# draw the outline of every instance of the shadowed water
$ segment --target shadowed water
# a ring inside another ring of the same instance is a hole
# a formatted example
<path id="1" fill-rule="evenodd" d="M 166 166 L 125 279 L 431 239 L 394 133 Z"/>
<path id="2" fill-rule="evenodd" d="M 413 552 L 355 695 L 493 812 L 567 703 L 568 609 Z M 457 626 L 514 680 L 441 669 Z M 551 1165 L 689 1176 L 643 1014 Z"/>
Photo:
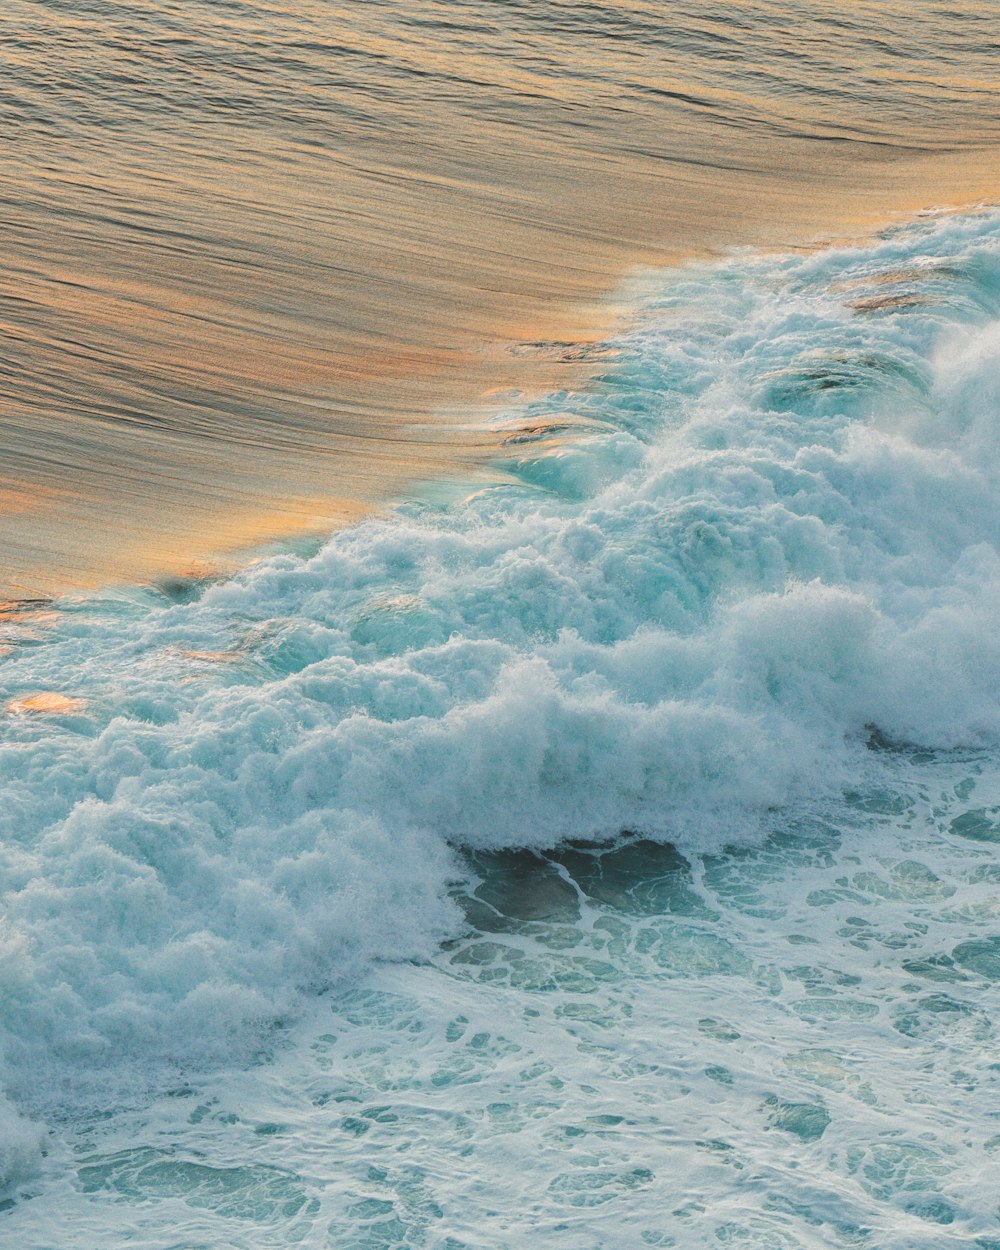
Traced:
<path id="1" fill-rule="evenodd" d="M 249 4 L 200 0 L 125 6 L 108 0 L 8 0 L 0 46 L 0 213 L 3 225 L 0 530 L 3 593 L 21 595 L 214 567 L 224 554 L 269 540 L 322 531 L 478 455 L 496 442 L 487 430 L 467 428 L 488 389 L 517 387 L 532 391 L 577 380 L 579 348 L 617 309 L 605 299 L 628 267 L 736 243 L 789 243 L 817 233 L 848 233 L 894 210 L 970 200 L 996 191 L 996 7 L 991 3 L 667 3 L 570 0 Z"/>

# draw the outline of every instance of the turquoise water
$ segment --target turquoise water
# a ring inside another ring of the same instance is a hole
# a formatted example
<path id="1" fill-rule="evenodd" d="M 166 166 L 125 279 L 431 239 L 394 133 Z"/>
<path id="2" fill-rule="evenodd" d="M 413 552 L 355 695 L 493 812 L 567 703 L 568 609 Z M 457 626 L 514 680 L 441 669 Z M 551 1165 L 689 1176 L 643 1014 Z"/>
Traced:
<path id="1" fill-rule="evenodd" d="M 993 211 L 921 219 L 857 248 L 768 257 L 755 253 L 635 277 L 636 314 L 620 337 L 591 350 L 597 376 L 588 388 L 513 406 L 497 421 L 508 452 L 492 474 L 337 535 L 316 551 L 272 556 L 227 581 L 66 599 L 52 615 L 4 621 L 9 712 L 3 723 L 4 1039 L 6 1207 L 0 1237 L 16 1247 L 700 1247 L 998 1247 L 996 1029 L 999 953 L 1000 477 L 996 422 L 1000 392 L 1000 215 Z M 54 690 L 81 703 L 42 715 L 22 701 Z"/>

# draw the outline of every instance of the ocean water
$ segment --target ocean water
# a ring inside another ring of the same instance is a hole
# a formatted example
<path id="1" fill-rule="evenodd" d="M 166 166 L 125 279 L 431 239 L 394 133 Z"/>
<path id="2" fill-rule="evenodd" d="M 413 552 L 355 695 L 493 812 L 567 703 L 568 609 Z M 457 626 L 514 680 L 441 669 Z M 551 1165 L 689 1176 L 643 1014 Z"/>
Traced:
<path id="1" fill-rule="evenodd" d="M 579 385 L 577 365 L 525 345 L 599 341 L 620 307 L 608 294 L 633 265 L 661 265 L 730 245 L 789 246 L 819 235 L 853 237 L 894 213 L 1000 197 L 996 57 L 1000 20 L 995 0 L 612 0 L 141 0 L 4 0 L 0 66 L 3 369 L 0 373 L 0 595 L 23 598 L 230 566 L 263 542 L 325 532 L 493 450 L 479 420 L 486 392 Z"/>
<path id="2" fill-rule="evenodd" d="M 90 593 L 6 613 L 2 768 L 4 1186 L 0 1243 L 29 1250 L 252 1248 L 690 1248 L 924 1250 L 1000 1247 L 998 1003 L 1000 976 L 1000 367 L 1000 212 L 923 216 L 851 247 L 731 256 L 636 274 L 621 297 L 636 310 L 614 338 L 583 346 L 592 380 L 497 412 L 494 463 L 320 543 L 264 558 L 232 578 Z"/>

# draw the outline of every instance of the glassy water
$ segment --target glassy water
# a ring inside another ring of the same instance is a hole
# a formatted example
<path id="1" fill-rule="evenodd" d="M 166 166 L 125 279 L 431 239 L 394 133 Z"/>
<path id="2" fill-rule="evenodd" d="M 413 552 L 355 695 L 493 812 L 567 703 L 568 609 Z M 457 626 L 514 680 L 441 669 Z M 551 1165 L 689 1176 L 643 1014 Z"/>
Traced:
<path id="1" fill-rule="evenodd" d="M 1000 813 L 1000 453 L 1000 213 L 928 216 L 848 249 L 735 257 L 645 273 L 626 294 L 637 313 L 616 337 L 581 347 L 593 381 L 497 409 L 490 430 L 501 451 L 488 469 L 304 551 L 273 555 L 227 580 L 92 594 L 4 614 L 3 841 L 3 1243 L 34 1250 L 104 1247 L 560 1247 L 723 1246 L 932 1250 L 1000 1246 L 996 1045 Z"/>
<path id="2" fill-rule="evenodd" d="M 627 269 L 743 242 L 786 245 L 816 234 L 851 234 L 890 213 L 941 203 L 960 205 L 997 192 L 996 46 L 1000 21 L 994 0 L 694 4 L 646 0 L 451 0 L 447 3 L 199 0 L 131 5 L 108 0 L 6 0 L 0 54 L 4 132 L 0 169 L 4 248 L 0 534 L 5 558 L 0 592 L 17 598 L 218 568 L 230 554 L 268 541 L 318 533 L 496 448 L 474 418 L 487 391 L 579 385 L 577 344 L 595 339 L 622 305 L 606 299 Z"/>

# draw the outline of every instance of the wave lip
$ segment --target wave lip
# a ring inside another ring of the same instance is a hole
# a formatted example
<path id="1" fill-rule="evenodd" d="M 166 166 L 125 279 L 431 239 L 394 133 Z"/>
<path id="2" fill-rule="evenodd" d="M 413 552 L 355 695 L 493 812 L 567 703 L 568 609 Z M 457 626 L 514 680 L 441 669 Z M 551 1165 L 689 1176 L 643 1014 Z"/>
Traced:
<path id="1" fill-rule="evenodd" d="M 7 1087 L 21 1105 L 42 1109 L 56 1097 L 161 1079 L 175 1069 L 253 1057 L 301 995 L 375 959 L 421 956 L 459 922 L 446 887 L 463 871 L 452 848 L 549 847 L 567 837 L 612 838 L 625 828 L 694 848 L 751 837 L 772 809 L 831 796 L 880 765 L 869 741 L 994 748 L 1000 736 L 1000 543 L 995 425 L 1000 397 L 1000 213 L 986 212 L 922 221 L 861 248 L 790 257 L 743 256 L 665 274 L 589 391 L 551 396 L 510 414 L 510 428 L 541 430 L 547 420 L 582 433 L 511 443 L 502 481 L 457 504 L 410 506 L 337 535 L 311 559 L 275 556 L 181 604 L 138 594 L 68 600 L 45 637 L 9 651 L 3 662 L 12 701 L 46 690 L 80 702 L 71 714 L 13 715 L 4 720 L 2 837 L 11 957 L 3 963 Z M 900 272 L 913 299 L 876 302 Z"/>

